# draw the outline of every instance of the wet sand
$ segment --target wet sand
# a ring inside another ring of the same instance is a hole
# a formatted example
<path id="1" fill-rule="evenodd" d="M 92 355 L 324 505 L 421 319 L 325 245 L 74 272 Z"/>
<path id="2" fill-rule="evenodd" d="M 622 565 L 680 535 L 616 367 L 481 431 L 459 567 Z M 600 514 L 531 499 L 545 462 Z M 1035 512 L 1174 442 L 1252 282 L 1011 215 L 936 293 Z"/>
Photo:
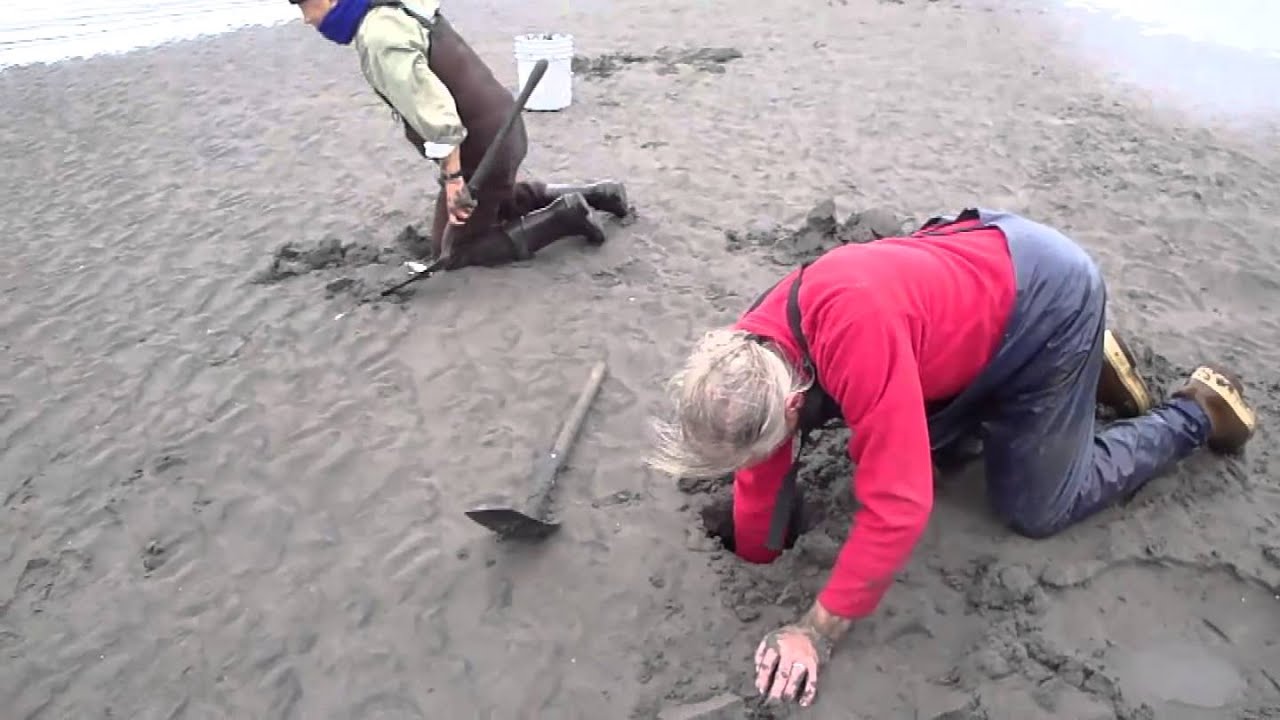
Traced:
<path id="1" fill-rule="evenodd" d="M 571 240 L 515 267 L 456 271 L 420 283 L 410 297 L 371 302 L 362 290 L 402 277 L 396 238 L 427 222 L 436 188 L 381 103 L 363 87 L 355 58 L 301 26 L 262 28 L 132 54 L 0 72 L 0 210 L 7 242 L 0 264 L 0 701 L 9 718 L 653 718 L 711 698 L 721 717 L 904 718 L 1265 718 L 1280 712 L 1280 497 L 1273 428 L 1279 416 L 1280 144 L 1275 135 L 1195 125 L 1070 59 L 1044 15 L 1001 3 L 835 1 L 798 15 L 768 3 L 613 2 L 578 11 L 563 3 L 472 3 L 448 8 L 457 25 L 512 85 L 511 36 L 546 29 L 575 33 L 585 66 L 567 112 L 525 116 L 532 141 L 527 170 L 554 179 L 625 178 L 638 213 L 596 250 Z M 849 471 L 839 432 L 826 437 L 804 476 L 813 496 L 831 498 L 797 548 L 771 567 L 738 564 L 702 529 L 701 509 L 722 491 L 712 484 L 679 484 L 643 468 L 646 417 L 660 408 L 662 384 L 701 329 L 728 320 L 783 271 L 776 241 L 828 197 L 834 224 L 857 212 L 910 223 L 976 203 L 1018 211 L 1066 229 L 1097 257 L 1110 284 L 1113 323 L 1131 335 L 1160 391 L 1205 358 L 1229 363 L 1247 382 L 1263 427 L 1243 458 L 1195 457 L 1121 506 L 1049 541 L 1017 539 L 987 513 L 975 468 L 940 476 L 934 520 L 876 616 L 860 624 L 826 669 L 820 703 L 806 712 L 759 710 L 751 699 L 750 656 L 761 636 L 811 601 L 847 529 Z M 611 369 L 559 486 L 560 534 L 537 548 L 498 543 L 461 511 L 496 494 L 520 497 L 535 456 L 546 448 L 596 357 Z M 340 257 L 315 269 L 259 283 L 284 243 Z"/>
<path id="2" fill-rule="evenodd" d="M 1133 83 L 1151 91 L 1156 106 L 1182 107 L 1212 121 L 1244 128 L 1257 123 L 1275 125 L 1280 112 L 1280 100 L 1270 89 L 1280 84 L 1280 44 L 1267 29 L 1280 24 L 1280 5 L 1256 0 L 1176 0 L 1158 3 L 1147 0 L 1059 0 L 1051 4 L 1053 21 L 1063 29 L 1067 44 L 1078 49 L 1091 65 L 1123 82 Z"/>

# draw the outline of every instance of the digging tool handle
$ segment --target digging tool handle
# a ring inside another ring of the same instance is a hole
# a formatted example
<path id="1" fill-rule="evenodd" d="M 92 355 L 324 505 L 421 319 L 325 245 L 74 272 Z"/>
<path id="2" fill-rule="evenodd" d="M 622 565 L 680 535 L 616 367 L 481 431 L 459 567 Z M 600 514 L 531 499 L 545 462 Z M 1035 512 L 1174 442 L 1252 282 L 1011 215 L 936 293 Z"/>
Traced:
<path id="1" fill-rule="evenodd" d="M 535 465 L 529 515 L 534 518 L 543 519 L 547 503 L 559 472 L 573 444 L 606 373 L 606 363 L 600 360 L 593 368 L 587 382 L 570 413 L 563 425 L 551 450 Z"/>
<path id="2" fill-rule="evenodd" d="M 540 59 L 536 63 L 518 97 L 511 112 L 503 125 L 495 136 L 477 165 L 475 171 L 467 183 L 467 187 L 473 197 L 479 191 L 496 161 L 498 148 L 502 145 L 514 124 L 520 116 L 530 96 L 547 70 L 548 64 L 547 59 Z"/>
<path id="3" fill-rule="evenodd" d="M 541 80 L 548 67 L 548 61 L 540 58 L 535 65 L 516 100 L 512 110 L 501 127 L 485 150 L 474 172 L 466 184 L 466 191 L 463 196 L 467 207 L 474 209 L 476 196 L 492 171 L 500 149 L 514 124 L 520 116 L 528 99 Z M 448 239 L 455 227 L 455 223 L 449 222 L 445 226 L 443 231 L 445 238 L 442 242 L 442 248 L 448 249 L 452 247 Z"/>

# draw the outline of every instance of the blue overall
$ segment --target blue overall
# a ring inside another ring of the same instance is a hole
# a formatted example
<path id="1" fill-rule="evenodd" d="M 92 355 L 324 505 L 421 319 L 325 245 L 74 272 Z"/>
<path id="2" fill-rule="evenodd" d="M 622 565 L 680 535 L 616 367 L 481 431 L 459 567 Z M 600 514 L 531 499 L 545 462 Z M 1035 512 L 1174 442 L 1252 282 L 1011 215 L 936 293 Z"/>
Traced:
<path id="1" fill-rule="evenodd" d="M 980 209 L 966 211 L 959 219 L 977 218 L 983 226 L 997 226 L 1006 235 L 1015 270 L 1017 291 L 1014 307 L 998 352 L 970 387 L 928 416 L 931 444 L 936 452 L 977 437 L 982 442 L 989 496 L 995 511 L 1017 531 L 1031 537 L 1049 536 L 1132 494 L 1146 482 L 1207 442 L 1211 424 L 1204 410 L 1191 399 L 1174 398 L 1142 416 L 1113 422 L 1102 428 L 1095 427 L 1096 391 L 1103 363 L 1106 291 L 1099 269 L 1084 250 L 1057 230 L 1013 214 Z M 937 222 L 950 222 L 952 218 L 936 218 L 925 225 L 924 234 Z"/>

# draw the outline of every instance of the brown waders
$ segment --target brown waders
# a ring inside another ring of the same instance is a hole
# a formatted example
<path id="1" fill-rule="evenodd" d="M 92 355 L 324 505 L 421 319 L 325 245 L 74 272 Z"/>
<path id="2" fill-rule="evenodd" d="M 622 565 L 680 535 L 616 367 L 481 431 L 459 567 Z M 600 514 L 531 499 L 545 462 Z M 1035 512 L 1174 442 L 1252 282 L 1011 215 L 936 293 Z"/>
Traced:
<path id="1" fill-rule="evenodd" d="M 453 227 L 453 268 L 474 265 L 494 266 L 529 257 L 562 237 L 583 236 L 590 244 L 599 245 L 606 239 L 602 227 L 589 215 L 592 209 L 606 211 L 620 218 L 629 212 L 624 185 L 612 182 L 576 186 L 517 181 L 518 170 L 527 153 L 527 136 L 522 117 L 517 119 L 500 147 L 488 180 L 473 194 L 476 204 L 466 224 Z M 461 146 L 462 175 L 468 180 L 514 106 L 514 98 L 445 18 L 437 13 L 430 21 L 430 66 L 453 96 L 467 136 Z M 439 255 L 448 217 L 446 196 L 442 190 L 437 200 L 432 231 L 432 251 Z M 405 122 L 405 136 L 422 155 L 423 139 Z"/>

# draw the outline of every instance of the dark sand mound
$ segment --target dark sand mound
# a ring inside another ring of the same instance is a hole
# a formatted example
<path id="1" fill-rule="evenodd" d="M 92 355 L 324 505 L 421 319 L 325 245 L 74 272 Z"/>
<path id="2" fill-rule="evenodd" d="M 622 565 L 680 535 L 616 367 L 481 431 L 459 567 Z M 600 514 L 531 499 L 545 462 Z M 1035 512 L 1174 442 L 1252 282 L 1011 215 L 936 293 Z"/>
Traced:
<path id="1" fill-rule="evenodd" d="M 266 265 L 251 276 L 250 282 L 260 285 L 270 285 L 303 275 L 324 271 L 331 277 L 324 285 L 325 296 L 331 298 L 340 294 L 354 298 L 359 303 L 384 302 L 401 302 L 413 294 L 414 286 L 408 286 L 403 291 L 384 297 L 381 290 L 413 272 L 405 263 L 420 261 L 430 240 L 414 226 L 405 226 L 391 246 L 379 246 L 355 242 L 343 242 L 336 238 L 327 238 L 308 246 L 292 241 L 281 244 L 275 249 Z M 368 266 L 398 266 L 404 275 L 388 273 L 384 270 L 369 273 Z"/>
<path id="2" fill-rule="evenodd" d="M 650 54 L 642 54 L 622 52 L 603 53 L 595 56 L 575 55 L 572 61 L 573 72 L 586 78 L 601 78 L 610 77 L 627 66 L 639 64 L 651 64 L 656 66 L 658 74 L 666 75 L 678 72 L 680 66 L 687 66 L 701 72 L 716 74 L 725 73 L 725 64 L 743 57 L 743 53 L 736 48 L 723 47 L 674 48 L 665 46 Z"/>
<path id="3" fill-rule="evenodd" d="M 310 248 L 305 248 L 296 243 L 290 242 L 279 246 L 274 253 L 268 267 L 253 276 L 253 282 L 260 284 L 270 284 L 292 277 L 327 268 L 358 267 L 373 264 L 392 264 L 403 261 L 403 256 L 392 248 L 382 248 L 356 243 L 343 243 L 336 239 L 327 239 Z"/>
<path id="4" fill-rule="evenodd" d="M 916 224 L 900 218 L 887 208 L 873 208 L 851 213 L 842 221 L 837 221 L 835 200 L 827 199 L 819 202 L 808 212 L 802 225 L 791 230 L 771 223 L 763 223 L 744 231 L 726 230 L 726 249 L 730 252 L 740 252 L 748 249 L 763 248 L 767 257 L 777 265 L 791 266 L 811 261 L 833 248 L 847 243 L 865 243 L 879 238 L 896 236 L 913 231 Z"/>
<path id="5" fill-rule="evenodd" d="M 332 298 L 340 294 L 354 298 L 359 303 L 389 302 L 400 303 L 412 296 L 422 284 L 408 285 L 385 297 L 383 291 L 418 271 L 416 267 L 428 265 L 435 259 L 431 252 L 429 235 L 420 226 L 408 225 L 396 236 L 392 245 L 380 246 L 356 242 L 343 242 L 336 238 L 327 238 L 308 246 L 291 240 L 277 246 L 265 266 L 251 275 L 250 282 L 259 285 L 271 285 L 300 276 L 319 273 L 328 278 L 324 286 L 325 298 Z M 624 219 L 613 218 L 612 226 L 625 227 L 634 223 L 638 216 L 633 207 Z M 418 282 L 428 282 L 429 277 Z"/>

